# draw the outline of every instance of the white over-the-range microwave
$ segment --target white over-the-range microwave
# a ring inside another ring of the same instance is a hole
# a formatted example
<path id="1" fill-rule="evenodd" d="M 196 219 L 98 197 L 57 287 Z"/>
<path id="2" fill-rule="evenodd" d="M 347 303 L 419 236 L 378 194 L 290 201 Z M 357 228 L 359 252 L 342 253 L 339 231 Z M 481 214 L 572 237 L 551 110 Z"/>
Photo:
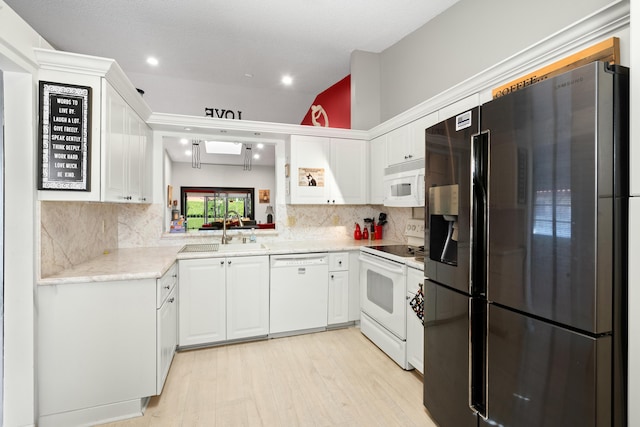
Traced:
<path id="1" fill-rule="evenodd" d="M 389 167 L 385 168 L 383 180 L 384 190 L 384 196 L 383 203 L 385 206 L 398 207 L 419 207 L 425 205 L 425 173 L 424 162 L 420 161 L 415 161 Z"/>

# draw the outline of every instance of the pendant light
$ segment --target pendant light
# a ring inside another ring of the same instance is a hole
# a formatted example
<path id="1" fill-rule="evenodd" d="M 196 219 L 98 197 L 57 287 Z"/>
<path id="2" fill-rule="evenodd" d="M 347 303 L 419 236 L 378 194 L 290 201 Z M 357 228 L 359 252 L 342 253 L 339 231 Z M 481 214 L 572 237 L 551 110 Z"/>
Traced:
<path id="1" fill-rule="evenodd" d="M 252 167 L 252 145 L 250 144 L 244 144 L 245 151 L 244 152 L 244 170 L 247 171 L 251 171 Z"/>
<path id="2" fill-rule="evenodd" d="M 194 140 L 196 139 L 192 140 L 192 168 L 196 168 L 200 169 L 201 167 L 200 154 L 200 140 Z"/>

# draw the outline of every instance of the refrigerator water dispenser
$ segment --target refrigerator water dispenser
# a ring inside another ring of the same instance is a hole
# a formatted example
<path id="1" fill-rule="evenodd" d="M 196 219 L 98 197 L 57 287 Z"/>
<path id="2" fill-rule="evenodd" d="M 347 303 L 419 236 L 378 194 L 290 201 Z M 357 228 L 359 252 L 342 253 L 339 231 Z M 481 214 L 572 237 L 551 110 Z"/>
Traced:
<path id="1" fill-rule="evenodd" d="M 429 224 L 430 231 L 429 256 L 433 260 L 451 265 L 457 265 L 458 257 L 458 250 L 457 246 L 458 242 L 458 185 L 437 186 L 429 189 Z"/>

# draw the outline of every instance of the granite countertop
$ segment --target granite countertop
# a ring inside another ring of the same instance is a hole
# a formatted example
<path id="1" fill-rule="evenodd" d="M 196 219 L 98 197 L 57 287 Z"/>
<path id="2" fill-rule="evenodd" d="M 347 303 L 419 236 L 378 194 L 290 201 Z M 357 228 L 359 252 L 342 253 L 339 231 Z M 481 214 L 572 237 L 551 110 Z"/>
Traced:
<path id="1" fill-rule="evenodd" d="M 289 254 L 290 253 L 329 252 L 356 250 L 363 246 L 375 244 L 380 245 L 398 244 L 400 242 L 388 240 L 329 240 L 325 241 L 292 241 L 264 242 L 244 246 L 240 243 L 228 245 L 224 248 L 216 252 L 179 252 L 182 246 L 131 248 L 113 250 L 76 266 L 51 276 L 45 277 L 38 280 L 38 285 L 50 285 L 72 283 L 83 283 L 145 279 L 155 279 L 161 277 L 171 266 L 177 260 L 183 259 L 214 258 L 236 256 Z"/>
<path id="2" fill-rule="evenodd" d="M 173 247 L 152 247 L 119 249 L 113 250 L 76 266 L 51 276 L 42 278 L 38 281 L 38 285 L 46 285 L 72 283 L 82 283 L 145 279 L 155 279 L 161 277 L 171 266 L 176 259 L 177 252 L 182 248 L 174 245 Z"/>

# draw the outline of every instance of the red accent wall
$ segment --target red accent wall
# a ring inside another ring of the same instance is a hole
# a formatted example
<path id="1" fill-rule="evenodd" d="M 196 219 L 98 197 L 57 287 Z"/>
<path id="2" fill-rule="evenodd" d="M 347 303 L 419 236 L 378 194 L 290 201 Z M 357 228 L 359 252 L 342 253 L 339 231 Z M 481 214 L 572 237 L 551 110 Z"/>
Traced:
<path id="1" fill-rule="evenodd" d="M 351 107 L 350 74 L 340 81 L 336 83 L 318 95 L 316 97 L 312 105 L 321 106 L 325 111 L 328 121 L 328 127 L 351 129 Z M 314 125 L 312 118 L 312 110 L 311 106 L 301 123 L 303 125 Z M 318 114 L 317 117 L 318 126 L 326 126 L 323 114 Z"/>

